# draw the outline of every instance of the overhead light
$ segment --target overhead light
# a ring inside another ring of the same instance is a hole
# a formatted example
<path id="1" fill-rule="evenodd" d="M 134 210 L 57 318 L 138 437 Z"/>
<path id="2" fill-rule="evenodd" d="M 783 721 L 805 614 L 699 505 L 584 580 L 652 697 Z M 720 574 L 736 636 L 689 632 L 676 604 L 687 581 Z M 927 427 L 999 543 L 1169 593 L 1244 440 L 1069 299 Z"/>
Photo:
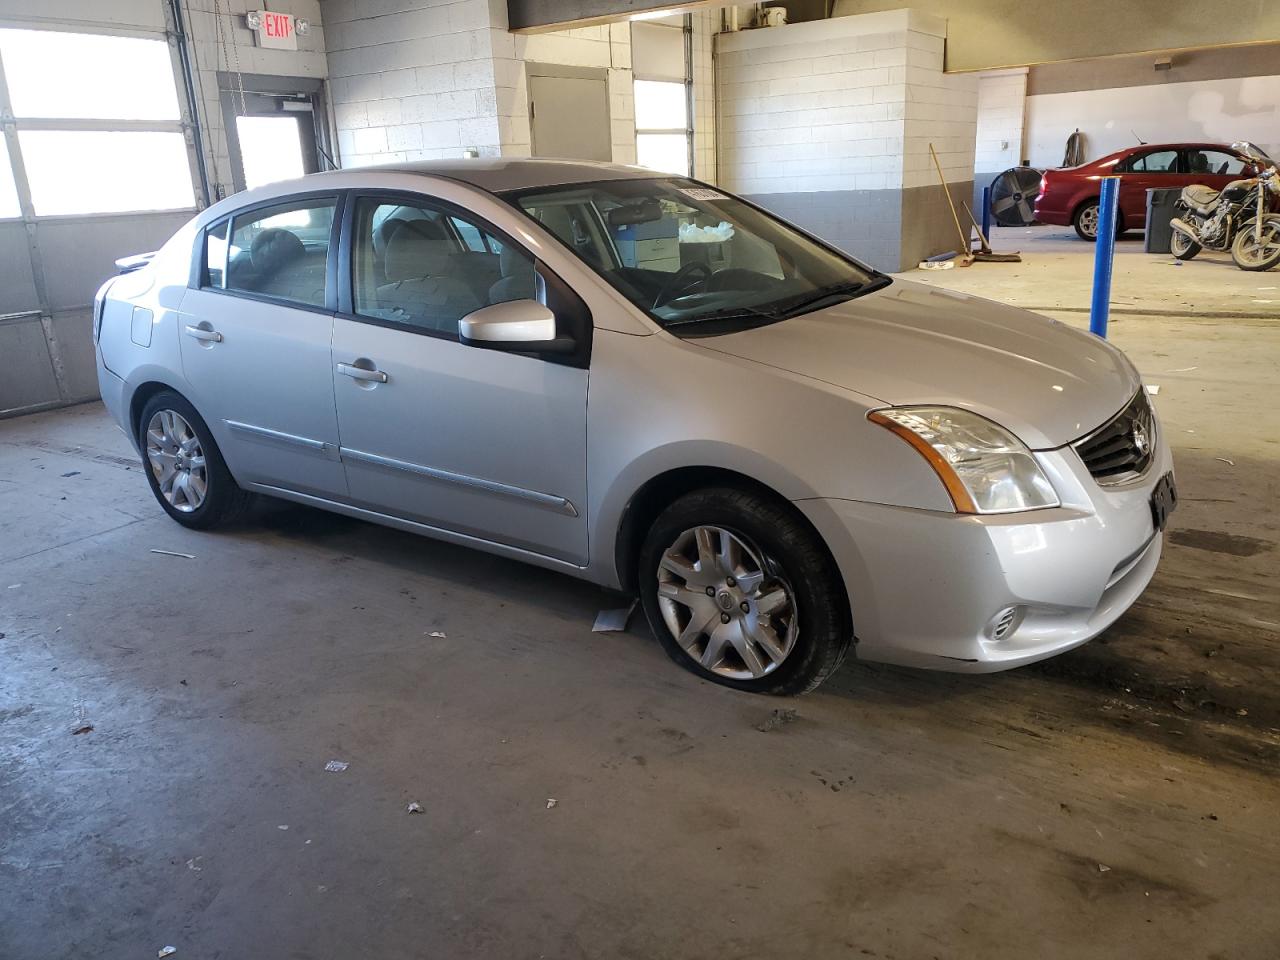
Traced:
<path id="1" fill-rule="evenodd" d="M 261 11 L 250 11 L 246 13 L 246 24 L 249 29 L 254 30 L 260 29 L 262 22 L 262 16 Z"/>
<path id="2" fill-rule="evenodd" d="M 308 36 L 310 29 L 310 23 L 308 19 L 299 17 L 295 19 L 295 32 L 300 36 Z"/>

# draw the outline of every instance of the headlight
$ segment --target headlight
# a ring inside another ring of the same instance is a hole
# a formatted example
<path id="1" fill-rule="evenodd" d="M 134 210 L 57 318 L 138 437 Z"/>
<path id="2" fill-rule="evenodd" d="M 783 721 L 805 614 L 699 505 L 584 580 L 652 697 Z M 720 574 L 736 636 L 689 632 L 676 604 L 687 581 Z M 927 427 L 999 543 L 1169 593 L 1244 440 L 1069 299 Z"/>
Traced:
<path id="1" fill-rule="evenodd" d="M 981 416 L 958 408 L 921 406 L 884 409 L 868 413 L 868 419 L 890 430 L 917 449 L 936 472 L 959 513 L 1003 513 L 1057 506 L 1060 502 L 1051 484 L 1026 446 L 1006 429 Z"/>

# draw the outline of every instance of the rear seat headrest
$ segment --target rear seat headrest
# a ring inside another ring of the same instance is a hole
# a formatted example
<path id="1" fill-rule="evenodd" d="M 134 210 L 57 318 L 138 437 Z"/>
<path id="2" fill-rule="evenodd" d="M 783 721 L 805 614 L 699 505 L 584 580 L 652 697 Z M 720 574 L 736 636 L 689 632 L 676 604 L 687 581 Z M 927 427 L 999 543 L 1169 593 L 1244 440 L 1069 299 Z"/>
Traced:
<path id="1" fill-rule="evenodd" d="M 306 253 L 304 243 L 292 232 L 278 228 L 270 228 L 261 232 L 253 239 L 250 250 L 250 259 L 255 269 L 262 274 L 273 274 L 295 260 L 304 258 Z"/>

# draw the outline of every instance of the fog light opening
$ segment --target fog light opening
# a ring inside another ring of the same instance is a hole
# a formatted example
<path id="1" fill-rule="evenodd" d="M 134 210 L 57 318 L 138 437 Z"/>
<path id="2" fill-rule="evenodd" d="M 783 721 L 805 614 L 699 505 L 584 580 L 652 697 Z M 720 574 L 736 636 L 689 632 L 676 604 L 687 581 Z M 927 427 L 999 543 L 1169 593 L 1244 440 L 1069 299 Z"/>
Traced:
<path id="1" fill-rule="evenodd" d="M 989 639 L 997 642 L 1006 638 L 1014 632 L 1020 624 L 1025 613 L 1025 608 L 1020 605 L 1012 605 L 1001 609 L 992 617 L 987 626 L 986 632 Z"/>

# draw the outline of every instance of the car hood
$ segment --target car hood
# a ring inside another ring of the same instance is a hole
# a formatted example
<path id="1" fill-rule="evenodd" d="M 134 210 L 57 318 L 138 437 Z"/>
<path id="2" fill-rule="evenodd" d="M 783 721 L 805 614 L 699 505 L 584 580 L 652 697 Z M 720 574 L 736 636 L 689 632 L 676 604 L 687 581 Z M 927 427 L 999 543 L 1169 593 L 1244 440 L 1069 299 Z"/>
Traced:
<path id="1" fill-rule="evenodd" d="M 1120 351 L 1099 338 L 1023 309 L 900 279 L 883 290 L 818 311 L 743 332 L 696 339 L 699 346 L 816 379 L 891 405 L 934 404 L 966 408 L 1002 424 L 1035 450 L 1063 446 L 1091 431 L 1123 408 L 1141 386 L 1138 372 Z"/>

